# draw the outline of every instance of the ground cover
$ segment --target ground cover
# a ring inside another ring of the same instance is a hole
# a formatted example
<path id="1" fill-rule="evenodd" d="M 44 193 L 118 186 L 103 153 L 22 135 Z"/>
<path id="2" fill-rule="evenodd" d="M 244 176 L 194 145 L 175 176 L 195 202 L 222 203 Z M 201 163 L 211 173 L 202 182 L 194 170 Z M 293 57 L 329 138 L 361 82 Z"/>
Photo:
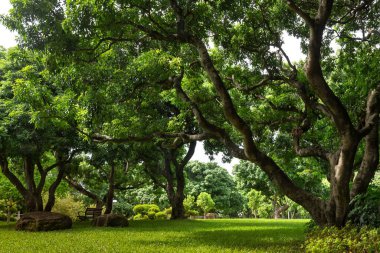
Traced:
<path id="1" fill-rule="evenodd" d="M 14 230 L 14 224 L 8 225 L 0 221 L 0 252 L 50 252 L 73 252 L 77 253 L 84 252 L 179 252 L 213 252 L 300 252 L 300 246 L 304 239 L 304 225 L 308 220 L 274 220 L 252 219 L 219 219 L 217 220 L 195 220 L 173 221 L 131 221 L 130 226 L 126 228 L 96 228 L 85 222 L 74 224 L 73 229 L 61 231 L 31 233 L 33 232 L 19 232 Z"/>

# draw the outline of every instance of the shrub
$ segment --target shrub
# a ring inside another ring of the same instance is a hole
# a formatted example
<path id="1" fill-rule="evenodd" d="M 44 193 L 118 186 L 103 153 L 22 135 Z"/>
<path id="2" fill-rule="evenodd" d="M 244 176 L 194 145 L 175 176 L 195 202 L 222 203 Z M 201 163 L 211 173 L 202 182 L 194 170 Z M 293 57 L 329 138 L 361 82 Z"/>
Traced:
<path id="1" fill-rule="evenodd" d="M 160 210 L 158 206 L 154 204 L 138 204 L 140 205 L 136 205 L 133 209 L 133 212 L 136 214 L 135 217 L 140 214 L 140 216 L 138 216 L 138 219 L 140 219 L 140 217 L 144 217 L 145 216 L 149 219 L 154 220 L 156 217 L 156 213 L 160 212 Z"/>
<path id="2" fill-rule="evenodd" d="M 156 212 L 149 210 L 147 216 L 148 216 L 150 220 L 154 220 L 156 216 Z"/>
<path id="3" fill-rule="evenodd" d="M 73 196 L 69 194 L 62 198 L 56 198 L 55 204 L 52 210 L 54 212 L 55 212 L 67 215 L 74 221 L 78 219 L 77 215 L 79 211 L 83 211 L 85 208 L 83 202 L 75 200 Z"/>
<path id="4" fill-rule="evenodd" d="M 188 210 L 185 214 L 185 216 L 188 216 L 186 217 L 191 216 L 198 216 L 199 214 L 199 212 L 195 210 Z"/>
<path id="5" fill-rule="evenodd" d="M 155 219 L 160 220 L 165 220 L 167 219 L 167 215 L 165 211 L 163 211 L 155 213 Z"/>
<path id="6" fill-rule="evenodd" d="M 154 212 L 155 213 L 160 211 L 160 208 L 156 205 L 150 205 L 150 207 L 148 211 L 150 212 Z"/>
<path id="7" fill-rule="evenodd" d="M 347 218 L 353 223 L 358 226 L 363 226 L 380 227 L 380 188 L 371 187 L 366 194 L 362 194 L 355 196 L 352 200 L 350 204 L 351 210 Z"/>
<path id="8" fill-rule="evenodd" d="M 114 203 L 112 211 L 113 213 L 122 215 L 127 217 L 131 217 L 133 214 L 133 206 L 131 204 L 124 202 L 116 202 L 118 203 Z"/>
<path id="9" fill-rule="evenodd" d="M 146 215 L 138 214 L 134 216 L 133 219 L 134 220 L 149 220 L 149 217 Z"/>
<path id="10" fill-rule="evenodd" d="M 380 232 L 375 229 L 371 229 L 367 227 L 364 227 L 360 229 L 352 225 L 348 225 L 341 229 L 334 227 L 316 228 L 311 231 L 307 236 L 304 246 L 305 252 L 314 252 L 333 253 L 350 252 L 354 253 L 365 252 L 380 252 Z"/>
<path id="11" fill-rule="evenodd" d="M 171 215 L 172 211 L 172 207 L 170 207 L 165 209 L 164 208 L 164 212 L 168 215 Z"/>
<path id="12" fill-rule="evenodd" d="M 147 215 L 149 211 L 155 212 L 159 212 L 160 210 L 158 206 L 154 204 L 139 204 L 133 207 L 133 212 L 136 214 L 143 214 Z"/>

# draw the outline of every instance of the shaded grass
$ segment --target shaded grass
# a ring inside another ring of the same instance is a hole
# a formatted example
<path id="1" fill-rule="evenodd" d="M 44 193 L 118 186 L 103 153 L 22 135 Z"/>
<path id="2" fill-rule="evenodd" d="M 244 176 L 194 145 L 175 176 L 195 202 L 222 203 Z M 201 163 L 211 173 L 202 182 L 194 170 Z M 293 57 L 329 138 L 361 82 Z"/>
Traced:
<path id="1" fill-rule="evenodd" d="M 300 252 L 300 246 L 304 239 L 304 225 L 308 220 L 270 220 L 238 219 L 220 219 L 216 220 L 195 220 L 173 221 L 131 221 L 129 228 L 94 228 L 88 223 L 75 223 L 72 230 L 33 233 L 14 231 L 14 224 L 10 226 L 0 222 L 0 252 L 81 252 L 192 252 L 208 252 L 212 253 L 219 252 Z"/>

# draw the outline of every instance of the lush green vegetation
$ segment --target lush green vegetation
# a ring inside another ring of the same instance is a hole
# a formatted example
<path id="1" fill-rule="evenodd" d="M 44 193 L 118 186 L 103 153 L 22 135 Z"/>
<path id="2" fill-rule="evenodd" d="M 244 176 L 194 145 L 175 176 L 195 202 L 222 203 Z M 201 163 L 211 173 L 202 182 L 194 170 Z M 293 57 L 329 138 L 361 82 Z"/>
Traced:
<path id="1" fill-rule="evenodd" d="M 0 244 L 1 252 L 120 252 L 249 252 L 299 252 L 304 238 L 304 225 L 307 220 L 272 220 L 250 219 L 222 219 L 218 220 L 147 221 L 131 221 L 130 226 L 126 228 L 95 228 L 86 223 L 75 223 L 73 230 L 34 233 L 26 232 L 15 232 L 13 226 L 8 226 L 4 223 L 0 223 Z"/>

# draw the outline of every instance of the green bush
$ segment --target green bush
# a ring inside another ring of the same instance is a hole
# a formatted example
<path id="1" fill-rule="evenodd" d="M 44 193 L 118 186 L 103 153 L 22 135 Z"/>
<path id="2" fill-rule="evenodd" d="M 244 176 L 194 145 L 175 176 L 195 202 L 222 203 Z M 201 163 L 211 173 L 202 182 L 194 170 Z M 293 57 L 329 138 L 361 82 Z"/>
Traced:
<path id="1" fill-rule="evenodd" d="M 358 226 L 363 226 L 380 227 L 380 189 L 376 187 L 371 187 L 366 194 L 362 194 L 355 196 L 352 200 L 350 204 L 351 210 L 347 218 L 353 223 Z"/>
<path id="2" fill-rule="evenodd" d="M 146 215 L 138 214 L 134 216 L 133 219 L 134 220 L 149 220 L 149 217 Z"/>
<path id="3" fill-rule="evenodd" d="M 185 214 L 186 217 L 193 216 L 198 216 L 199 214 L 199 212 L 195 210 L 188 210 Z"/>
<path id="4" fill-rule="evenodd" d="M 136 215 L 134 216 L 134 220 L 136 216 L 138 220 L 139 219 L 144 219 L 146 218 L 141 218 L 146 216 L 148 220 L 149 219 L 154 220 L 156 217 L 156 213 L 160 212 L 160 208 L 157 205 L 153 204 L 140 204 L 133 207 L 133 211 Z M 141 216 L 138 216 L 139 215 Z"/>
<path id="5" fill-rule="evenodd" d="M 165 211 L 163 211 L 155 213 L 155 219 L 160 220 L 165 220 L 167 219 L 167 215 Z"/>
<path id="6" fill-rule="evenodd" d="M 365 252 L 371 252 L 375 253 L 380 252 L 380 231 L 375 229 L 371 229 L 367 227 L 363 227 L 360 229 L 352 225 L 348 225 L 341 229 L 334 227 L 316 228 L 311 231 L 307 236 L 304 246 L 305 251 L 308 252 L 319 253 L 317 252 L 330 253 L 335 253 L 350 252 L 354 253 Z"/>
<path id="7" fill-rule="evenodd" d="M 127 217 L 131 217 L 133 214 L 133 206 L 130 204 L 126 202 L 117 202 L 115 203 L 114 203 L 112 211 L 113 213 L 122 215 Z"/>
<path id="8" fill-rule="evenodd" d="M 149 210 L 147 216 L 148 216 L 150 220 L 154 220 L 156 216 L 156 212 Z"/>
<path id="9" fill-rule="evenodd" d="M 156 205 L 149 205 L 151 206 L 148 211 L 150 212 L 154 212 L 155 213 L 160 212 L 160 208 Z"/>
<path id="10" fill-rule="evenodd" d="M 133 207 L 133 212 L 136 214 L 140 214 L 147 215 L 149 211 L 155 212 L 159 212 L 160 210 L 158 206 L 154 204 L 139 204 Z"/>
<path id="11" fill-rule="evenodd" d="M 60 198 L 56 198 L 55 204 L 52 210 L 54 212 L 55 212 L 68 215 L 73 221 L 77 220 L 78 218 L 77 216 L 79 211 L 84 211 L 85 209 L 83 202 L 75 200 L 73 196 L 68 194 L 64 197 Z"/>

